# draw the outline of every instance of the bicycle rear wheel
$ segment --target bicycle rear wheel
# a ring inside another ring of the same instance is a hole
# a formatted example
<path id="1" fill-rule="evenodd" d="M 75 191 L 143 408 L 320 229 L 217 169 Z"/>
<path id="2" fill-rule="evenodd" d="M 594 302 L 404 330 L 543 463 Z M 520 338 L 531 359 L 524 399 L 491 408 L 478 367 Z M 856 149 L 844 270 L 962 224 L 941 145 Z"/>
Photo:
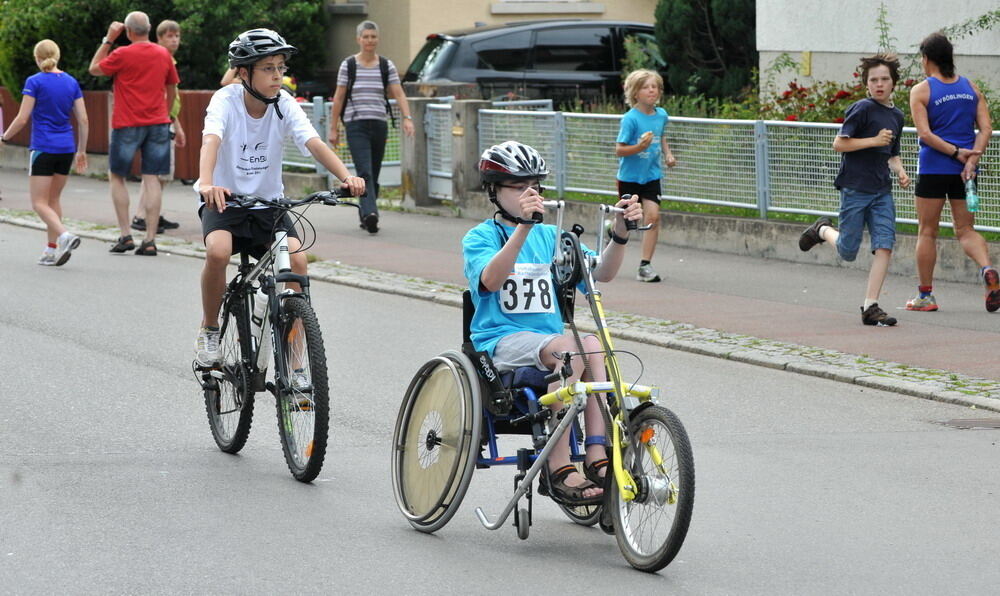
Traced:
<path id="1" fill-rule="evenodd" d="M 279 434 L 287 466 L 294 477 L 301 482 L 310 482 L 319 474 L 324 461 L 328 436 L 329 414 L 328 375 L 324 345 L 318 321 L 310 304 L 303 297 L 290 297 L 282 301 L 278 326 L 275 330 L 278 347 L 275 353 L 275 392 Z"/>
<path id="2" fill-rule="evenodd" d="M 221 362 L 217 370 L 212 370 L 204 394 L 207 415 L 215 442 L 223 452 L 235 454 L 243 448 L 248 438 L 252 422 L 254 399 L 249 370 L 249 364 L 253 358 L 249 329 L 247 306 L 243 295 L 233 295 L 224 305 L 220 325 L 220 352 Z"/>
<path id="3" fill-rule="evenodd" d="M 677 554 L 686 536 L 693 508 L 695 481 L 693 457 L 687 435 L 679 419 L 670 410 L 657 406 L 651 406 L 635 414 L 630 423 L 628 446 L 623 446 L 623 465 L 632 475 L 639 488 L 636 499 L 629 501 L 622 500 L 617 482 L 612 482 L 610 504 L 617 542 L 626 560 L 634 567 L 642 571 L 655 572 L 669 564 Z"/>

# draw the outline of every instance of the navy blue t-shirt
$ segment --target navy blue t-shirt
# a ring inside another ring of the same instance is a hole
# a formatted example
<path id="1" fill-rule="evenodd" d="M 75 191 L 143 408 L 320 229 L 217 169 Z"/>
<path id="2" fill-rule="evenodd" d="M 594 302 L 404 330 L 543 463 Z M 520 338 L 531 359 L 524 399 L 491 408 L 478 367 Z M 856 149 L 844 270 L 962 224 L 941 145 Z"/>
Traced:
<path id="1" fill-rule="evenodd" d="M 836 188 L 841 189 L 846 188 L 867 193 L 881 193 L 890 192 L 892 184 L 888 164 L 889 158 L 900 155 L 900 141 L 904 120 L 903 113 L 898 108 L 885 106 L 870 98 L 857 101 L 846 109 L 844 121 L 837 136 L 853 138 L 866 138 L 875 137 L 883 129 L 890 129 L 893 133 L 893 142 L 889 145 L 842 153 L 841 165 L 835 181 Z"/>

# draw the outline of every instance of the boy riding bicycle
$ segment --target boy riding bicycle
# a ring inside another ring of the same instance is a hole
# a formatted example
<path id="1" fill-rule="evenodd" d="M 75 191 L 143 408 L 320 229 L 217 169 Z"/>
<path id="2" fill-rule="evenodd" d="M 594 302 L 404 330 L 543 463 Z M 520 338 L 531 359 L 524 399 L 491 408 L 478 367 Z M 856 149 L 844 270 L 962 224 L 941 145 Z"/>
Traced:
<path id="1" fill-rule="evenodd" d="M 351 175 L 342 162 L 320 137 L 298 103 L 289 95 L 281 91 L 282 78 L 287 69 L 285 62 L 298 51 L 275 32 L 267 29 L 253 29 L 240 34 L 229 46 L 228 56 L 231 67 L 236 69 L 243 84 L 223 87 L 214 94 L 207 109 L 199 166 L 199 178 L 194 185 L 202 200 L 199 210 L 202 221 L 206 255 L 201 281 L 203 317 L 196 345 L 196 363 L 208 367 L 218 363 L 220 357 L 218 315 L 224 293 L 226 268 L 233 253 L 245 251 L 257 256 L 266 251 L 277 231 L 287 231 L 293 272 L 302 275 L 307 274 L 307 259 L 290 218 L 283 211 L 270 207 L 227 207 L 226 201 L 231 194 L 254 195 L 273 200 L 283 196 L 281 161 L 284 139 L 291 136 L 305 156 L 307 151 L 345 184 L 355 197 L 364 191 L 364 180 Z"/>
<path id="2" fill-rule="evenodd" d="M 497 214 L 470 230 L 463 239 L 464 267 L 475 309 L 471 327 L 471 338 L 475 349 L 490 354 L 498 370 L 507 371 L 532 366 L 548 372 L 561 366 L 563 352 L 587 352 L 590 381 L 606 381 L 602 347 L 595 336 L 583 336 L 581 350 L 572 334 L 563 334 L 563 322 L 550 269 L 558 230 L 554 226 L 537 223 L 533 218 L 544 213 L 540 183 L 549 173 L 544 160 L 534 148 L 509 140 L 484 151 L 478 166 L 482 183 L 491 201 L 498 207 Z M 555 497 L 567 502 L 583 505 L 600 502 L 603 491 L 601 487 L 608 463 L 605 452 L 604 424 L 597 401 L 589 399 L 585 411 L 586 428 L 593 434 L 586 437 L 585 479 L 570 462 L 569 438 L 559 443 L 548 458 L 549 485 Z M 617 215 L 600 266 L 593 272 L 596 281 L 607 282 L 614 278 L 623 260 L 628 236 L 624 218 L 638 222 L 643 215 L 635 197 L 617 203 L 626 213 Z M 582 357 L 574 356 L 571 361 L 574 379 L 579 379 L 585 368 Z M 549 390 L 558 389 L 558 381 Z"/>

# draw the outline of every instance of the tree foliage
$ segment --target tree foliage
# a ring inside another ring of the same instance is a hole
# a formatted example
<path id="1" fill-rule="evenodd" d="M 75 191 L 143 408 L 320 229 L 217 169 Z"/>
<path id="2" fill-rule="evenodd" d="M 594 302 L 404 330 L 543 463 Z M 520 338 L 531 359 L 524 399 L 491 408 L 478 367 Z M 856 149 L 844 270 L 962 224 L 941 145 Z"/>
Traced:
<path id="1" fill-rule="evenodd" d="M 325 63 L 325 42 L 326 19 L 322 1 L 309 0 L 145 0 L 140 8 L 149 15 L 154 28 L 163 19 L 173 19 L 181 25 L 182 43 L 176 56 L 182 89 L 214 89 L 226 67 L 226 53 L 229 43 L 242 31 L 257 27 L 275 28 L 301 53 L 289 62 L 296 76 L 309 80 Z M 84 89 L 110 89 L 110 79 L 93 77 L 87 73 L 90 61 L 110 23 L 115 20 L 122 21 L 129 11 L 137 8 L 130 0 L 0 0 L 0 83 L 18 95 L 25 78 L 38 71 L 32 55 L 33 45 L 45 37 L 54 40 L 61 48 L 60 67 L 78 79 Z"/>
<path id="2" fill-rule="evenodd" d="M 752 82 L 752 69 L 756 67 L 757 57 L 755 34 L 755 2 L 746 0 L 659 0 L 655 13 L 655 31 L 668 65 L 670 85 L 675 92 L 685 94 L 702 94 L 719 97 L 737 95 Z"/>

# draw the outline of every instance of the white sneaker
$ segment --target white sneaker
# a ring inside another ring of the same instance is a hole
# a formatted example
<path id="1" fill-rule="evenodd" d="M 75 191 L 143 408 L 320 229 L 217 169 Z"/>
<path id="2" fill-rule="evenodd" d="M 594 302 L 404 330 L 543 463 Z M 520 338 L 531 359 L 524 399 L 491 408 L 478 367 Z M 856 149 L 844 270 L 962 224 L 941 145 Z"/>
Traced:
<path id="1" fill-rule="evenodd" d="M 57 246 L 54 257 L 55 261 L 54 266 L 60 266 L 64 264 L 69 260 L 72 251 L 80 245 L 81 239 L 77 236 L 70 233 L 66 232 L 57 239 Z"/>
<path id="2" fill-rule="evenodd" d="M 649 264 L 645 265 L 641 265 L 638 269 L 637 280 L 643 282 L 658 282 L 662 280 Z"/>
<path id="3" fill-rule="evenodd" d="M 221 358 L 219 347 L 220 337 L 220 330 L 216 328 L 212 328 L 202 327 L 196 340 L 196 361 L 200 366 L 207 367 L 217 366 L 220 362 Z"/>
<path id="4" fill-rule="evenodd" d="M 50 252 L 43 252 L 39 259 L 38 258 L 37 264 L 43 266 L 54 266 L 56 263 L 54 253 Z"/>

